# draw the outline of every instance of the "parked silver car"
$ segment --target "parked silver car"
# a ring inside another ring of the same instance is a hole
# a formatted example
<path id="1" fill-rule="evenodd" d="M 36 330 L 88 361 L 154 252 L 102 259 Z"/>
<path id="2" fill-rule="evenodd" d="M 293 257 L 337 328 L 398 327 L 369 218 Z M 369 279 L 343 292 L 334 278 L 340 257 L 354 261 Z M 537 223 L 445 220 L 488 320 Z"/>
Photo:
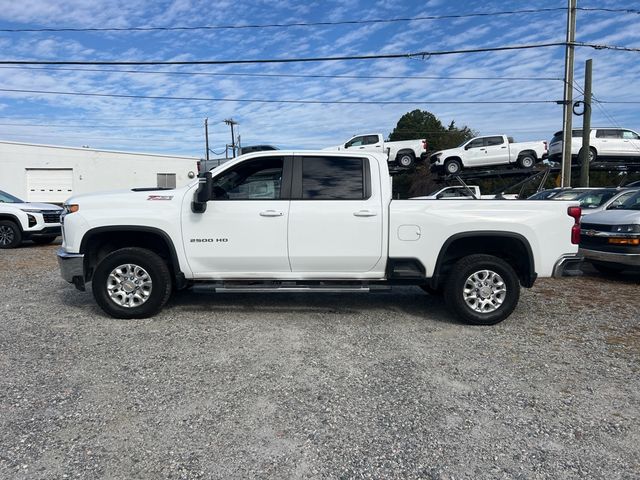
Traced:
<path id="1" fill-rule="evenodd" d="M 591 215 L 582 223 L 581 230 L 580 252 L 586 260 L 593 264 L 595 268 L 604 273 L 613 273 L 629 269 L 640 270 L 640 192 L 636 192 L 621 203 L 610 205 L 608 209 Z"/>

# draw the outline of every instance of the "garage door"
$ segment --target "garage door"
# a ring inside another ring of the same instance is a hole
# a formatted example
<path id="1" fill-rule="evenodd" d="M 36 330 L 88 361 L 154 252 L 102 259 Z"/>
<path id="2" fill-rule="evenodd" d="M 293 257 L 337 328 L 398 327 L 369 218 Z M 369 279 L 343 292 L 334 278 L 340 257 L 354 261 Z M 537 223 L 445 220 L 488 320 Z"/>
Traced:
<path id="1" fill-rule="evenodd" d="M 28 201 L 33 202 L 62 203 L 73 194 L 73 169 L 26 169 L 27 185 L 27 193 Z"/>

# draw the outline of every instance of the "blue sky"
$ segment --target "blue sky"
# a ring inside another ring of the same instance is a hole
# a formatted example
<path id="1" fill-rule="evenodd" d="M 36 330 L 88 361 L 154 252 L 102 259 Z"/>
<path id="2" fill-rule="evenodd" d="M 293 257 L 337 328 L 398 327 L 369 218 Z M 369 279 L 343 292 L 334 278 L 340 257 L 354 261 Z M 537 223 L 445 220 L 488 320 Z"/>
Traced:
<path id="1" fill-rule="evenodd" d="M 407 105 L 316 105 L 207 102 L 79 97 L 0 92 L 0 136 L 1 140 L 204 156 L 203 119 L 209 116 L 211 149 L 220 152 L 230 140 L 229 128 L 221 121 L 232 116 L 238 122 L 243 144 L 269 143 L 287 148 L 319 148 L 336 144 L 359 132 L 390 132 L 402 114 L 416 108 L 432 111 L 446 124 L 453 120 L 485 134 L 506 133 L 522 140 L 548 139 L 561 127 L 562 107 L 554 104 L 522 105 L 430 105 L 428 101 L 561 100 L 562 81 L 535 80 L 542 77 L 562 78 L 564 69 L 564 47 L 544 49 L 392 60 L 261 65 L 122 67 L 111 68 L 229 73 L 234 76 L 175 75 L 32 69 L 0 68 L 0 88 L 110 93 L 161 96 L 272 99 L 410 101 Z M 474 18 L 354 25 L 175 32 L 25 33 L 0 33 L 1 59 L 48 60 L 194 60 L 279 58 L 413 52 L 565 41 L 566 13 L 555 12 Z M 332 1 L 132 0 L 0 0 L 0 28 L 181 26 L 280 23 L 380 19 L 541 8 L 566 7 L 566 0 L 510 1 Z M 594 59 L 594 96 L 603 101 L 639 101 L 640 53 L 578 48 L 576 52 L 576 83 L 582 85 L 585 59 Z M 640 47 L 640 14 L 578 12 L 577 41 Z M 594 108 L 592 124 L 640 129 L 639 105 L 607 104 Z M 402 79 L 353 79 L 248 77 L 246 73 L 398 76 Z M 528 77 L 528 81 L 424 79 L 407 79 L 411 76 L 473 76 Z M 635 3 L 618 0 L 578 0 L 579 7 L 633 8 Z"/>

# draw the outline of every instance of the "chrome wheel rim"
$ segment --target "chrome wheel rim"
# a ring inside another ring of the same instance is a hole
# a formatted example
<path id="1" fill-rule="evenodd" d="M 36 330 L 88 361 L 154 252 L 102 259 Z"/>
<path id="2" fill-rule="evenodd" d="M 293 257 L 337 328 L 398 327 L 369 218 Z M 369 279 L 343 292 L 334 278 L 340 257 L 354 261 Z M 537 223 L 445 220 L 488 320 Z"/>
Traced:
<path id="1" fill-rule="evenodd" d="M 480 270 L 469 276 L 465 282 L 463 290 L 463 297 L 466 304 L 471 310 L 480 313 L 490 313 L 496 311 L 505 302 L 507 291 L 506 285 L 502 277 L 496 272 L 489 270 Z"/>
<path id="2" fill-rule="evenodd" d="M 6 246 L 12 244 L 15 238 L 15 234 L 13 229 L 8 226 L 4 225 L 0 227 L 0 245 Z"/>
<path id="3" fill-rule="evenodd" d="M 534 160 L 529 157 L 525 157 L 522 161 L 522 163 L 525 168 L 529 168 L 533 166 L 534 162 L 532 161 Z"/>
<path id="4" fill-rule="evenodd" d="M 400 164 L 405 167 L 411 165 L 412 161 L 411 157 L 409 156 L 402 156 L 400 160 Z"/>
<path id="5" fill-rule="evenodd" d="M 447 166 L 447 171 L 448 169 L 449 173 L 457 173 L 458 169 L 458 168 L 457 164 L 453 163 L 451 163 Z"/>
<path id="6" fill-rule="evenodd" d="M 108 277 L 106 284 L 107 292 L 110 299 L 117 305 L 126 308 L 133 308 L 138 307 L 145 303 L 150 297 L 152 290 L 152 280 L 148 272 L 143 268 L 134 264 L 123 264 L 112 270 Z"/>

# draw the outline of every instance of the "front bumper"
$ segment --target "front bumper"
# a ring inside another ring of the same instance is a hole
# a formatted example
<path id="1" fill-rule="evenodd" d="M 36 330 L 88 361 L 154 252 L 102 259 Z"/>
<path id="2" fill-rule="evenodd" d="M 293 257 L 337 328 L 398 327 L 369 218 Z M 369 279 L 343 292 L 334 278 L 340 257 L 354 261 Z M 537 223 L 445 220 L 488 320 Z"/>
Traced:
<path id="1" fill-rule="evenodd" d="M 84 255 L 82 254 L 69 253 L 61 247 L 57 252 L 57 257 L 61 275 L 64 280 L 75 285 L 80 290 L 85 291 L 84 259 Z"/>
<path id="2" fill-rule="evenodd" d="M 630 253 L 610 252 L 580 248 L 579 253 L 584 256 L 585 260 L 609 263 L 613 263 L 623 265 L 634 267 L 640 267 L 640 253 Z"/>
<path id="3" fill-rule="evenodd" d="M 39 237 L 56 237 L 61 235 L 61 226 L 57 225 L 59 226 L 46 227 L 39 230 L 32 231 L 24 230 L 22 234 L 24 239 L 26 240 Z"/>
<path id="4" fill-rule="evenodd" d="M 580 251 L 578 254 L 571 254 L 563 255 L 556 263 L 553 270 L 552 276 L 555 278 L 566 276 L 577 276 L 582 274 L 580 267 L 580 265 L 584 259 L 584 258 Z"/>

